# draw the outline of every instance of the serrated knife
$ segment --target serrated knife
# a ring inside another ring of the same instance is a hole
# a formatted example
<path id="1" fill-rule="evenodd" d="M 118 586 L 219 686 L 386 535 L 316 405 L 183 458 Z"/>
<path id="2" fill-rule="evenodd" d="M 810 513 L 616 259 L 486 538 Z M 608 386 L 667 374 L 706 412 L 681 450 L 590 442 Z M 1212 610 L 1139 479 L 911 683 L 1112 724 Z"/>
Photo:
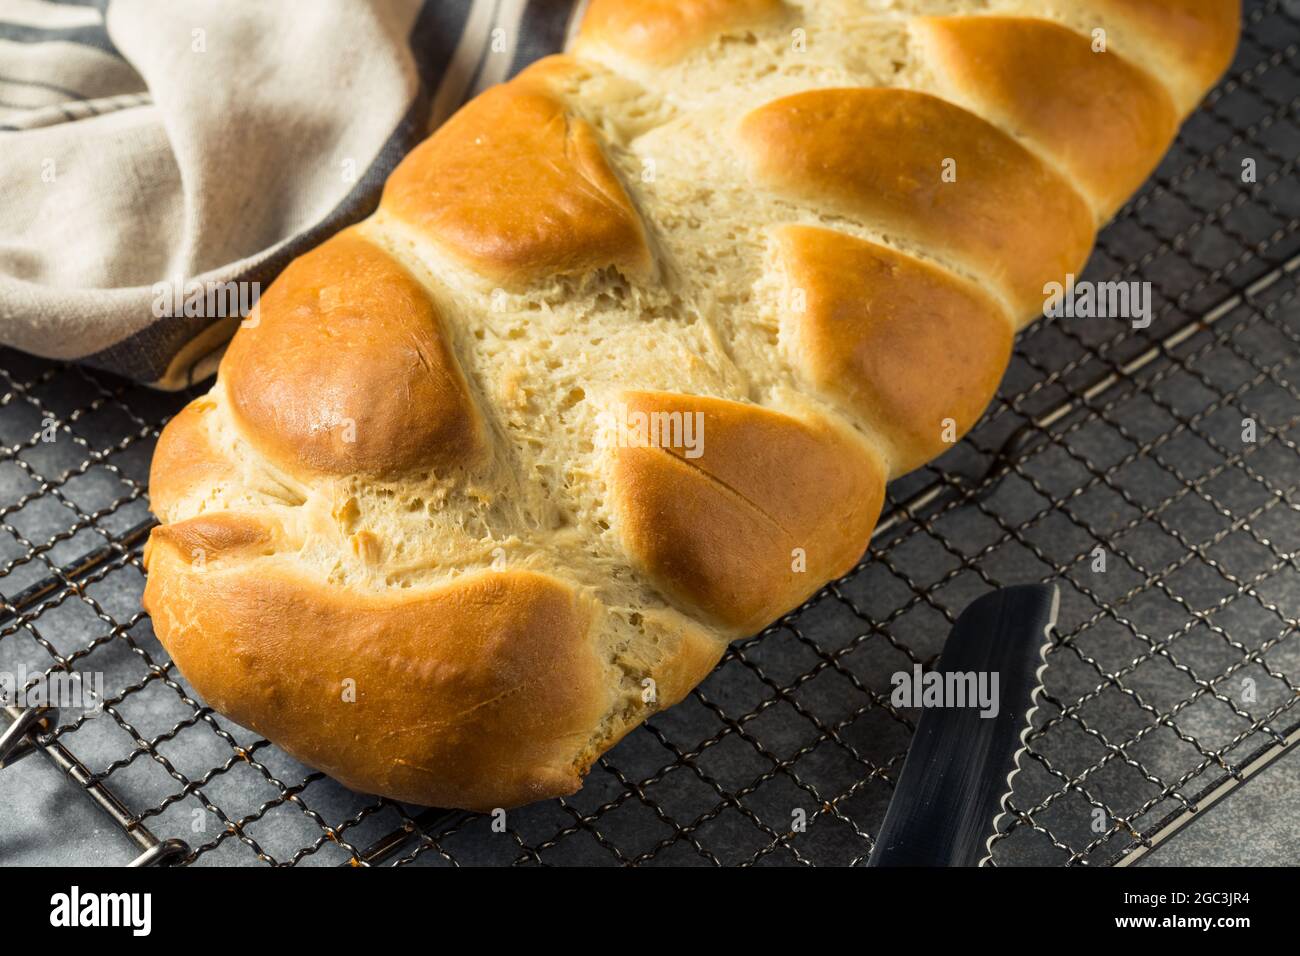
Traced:
<path id="1" fill-rule="evenodd" d="M 1056 585 L 1021 585 L 999 589 L 972 602 L 958 618 L 943 649 L 936 672 L 945 685 L 958 686 L 966 675 L 984 675 L 990 688 L 996 673 L 996 712 L 977 706 L 952 706 L 950 701 L 924 708 L 868 865 L 872 866 L 975 866 L 988 856 L 988 844 L 1005 804 L 1039 690 L 1046 653 L 1059 608 L 1059 593 Z"/>

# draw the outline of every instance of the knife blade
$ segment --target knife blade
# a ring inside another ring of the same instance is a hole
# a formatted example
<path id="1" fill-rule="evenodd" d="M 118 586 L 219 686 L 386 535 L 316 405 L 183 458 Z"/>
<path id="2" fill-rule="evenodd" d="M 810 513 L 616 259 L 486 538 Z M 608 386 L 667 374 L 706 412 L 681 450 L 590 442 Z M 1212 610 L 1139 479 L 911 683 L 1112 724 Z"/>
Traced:
<path id="1" fill-rule="evenodd" d="M 1003 813 L 1036 700 L 1059 607 L 1059 592 L 1055 584 L 1004 587 L 972 602 L 957 618 L 933 675 L 896 676 L 895 691 L 908 679 L 913 695 L 917 677 L 926 685 L 917 699 L 923 709 L 868 866 L 974 866 L 986 859 L 998 817 Z M 963 690 L 978 686 L 981 678 L 987 691 L 975 705 L 955 705 Z M 939 706 L 926 702 L 937 697 Z"/>

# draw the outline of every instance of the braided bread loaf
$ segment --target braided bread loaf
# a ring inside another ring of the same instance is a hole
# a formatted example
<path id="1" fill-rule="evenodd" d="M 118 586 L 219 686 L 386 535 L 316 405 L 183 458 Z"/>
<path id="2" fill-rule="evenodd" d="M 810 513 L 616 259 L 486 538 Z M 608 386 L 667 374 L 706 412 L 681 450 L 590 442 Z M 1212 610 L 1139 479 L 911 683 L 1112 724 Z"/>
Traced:
<path id="1" fill-rule="evenodd" d="M 377 213 L 291 264 L 229 346 L 215 387 L 172 420 L 160 439 L 150 482 L 160 524 L 148 544 L 146 606 L 175 663 L 213 707 L 352 787 L 418 803 L 483 809 L 573 792 L 595 758 L 651 713 L 677 701 L 710 672 L 729 640 L 762 627 L 856 564 L 868 541 L 887 480 L 932 459 L 980 417 L 1006 368 L 1015 330 L 1041 313 L 1046 284 L 1082 270 L 1098 227 L 1152 171 L 1185 115 L 1229 62 L 1236 40 L 1238 0 L 592 0 L 571 55 L 550 57 L 476 99 L 411 154 L 389 178 Z"/>

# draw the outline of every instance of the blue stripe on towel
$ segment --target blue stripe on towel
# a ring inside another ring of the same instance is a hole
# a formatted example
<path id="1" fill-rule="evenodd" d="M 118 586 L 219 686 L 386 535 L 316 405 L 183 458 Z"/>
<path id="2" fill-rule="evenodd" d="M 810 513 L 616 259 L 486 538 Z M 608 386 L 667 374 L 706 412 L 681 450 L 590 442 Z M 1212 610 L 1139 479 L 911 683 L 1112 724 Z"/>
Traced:
<path id="1" fill-rule="evenodd" d="M 530 0 L 524 12 L 520 25 L 520 35 L 509 73 L 512 77 L 530 64 L 543 57 L 561 51 L 565 41 L 568 22 L 576 5 L 577 0 Z"/>
<path id="2" fill-rule="evenodd" d="M 90 25 L 62 28 L 43 28 L 0 21 L 0 39 L 14 42 L 31 43 L 68 42 L 92 47 L 119 58 L 121 54 L 110 38 L 104 25 Z"/>

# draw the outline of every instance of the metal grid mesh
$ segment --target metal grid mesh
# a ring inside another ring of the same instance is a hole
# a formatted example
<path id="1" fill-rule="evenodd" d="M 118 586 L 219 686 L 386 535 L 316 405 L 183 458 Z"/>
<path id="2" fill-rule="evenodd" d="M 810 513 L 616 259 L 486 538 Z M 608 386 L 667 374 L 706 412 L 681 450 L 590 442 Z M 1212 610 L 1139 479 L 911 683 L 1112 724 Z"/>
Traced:
<path id="1" fill-rule="evenodd" d="M 934 662 L 957 611 L 1000 583 L 1055 579 L 1062 585 L 1062 611 L 1028 751 L 994 844 L 994 863 L 1110 863 L 1133 857 L 1224 788 L 1300 737 L 1300 503 L 1300 390 L 1300 307 L 1297 302 L 1300 21 L 1283 3 L 1248 3 L 1245 33 L 1234 69 L 1187 126 L 1155 177 L 1102 236 L 1087 278 L 1148 280 L 1154 289 L 1155 321 L 1140 333 L 1116 320 L 1066 319 L 1039 323 L 1022 337 L 998 402 L 978 428 L 938 464 L 895 484 L 868 560 L 763 634 L 736 644 L 714 674 L 681 705 L 656 717 L 603 758 L 578 796 L 510 812 L 501 833 L 490 817 L 422 810 L 351 793 L 201 705 L 168 660 L 140 607 L 147 465 L 161 425 L 191 396 L 163 396 L 85 370 L 0 352 L 0 663 L 0 670 L 103 672 L 109 696 L 102 716 L 71 713 L 34 727 L 35 712 L 8 714 L 33 730 L 9 758 L 41 751 L 114 818 L 149 860 L 192 863 L 857 863 L 868 856 L 917 716 L 889 703 L 890 674 Z M 1244 159 L 1256 161 L 1258 182 L 1242 183 Z M 1243 419 L 1256 422 L 1255 442 L 1242 441 Z"/>

